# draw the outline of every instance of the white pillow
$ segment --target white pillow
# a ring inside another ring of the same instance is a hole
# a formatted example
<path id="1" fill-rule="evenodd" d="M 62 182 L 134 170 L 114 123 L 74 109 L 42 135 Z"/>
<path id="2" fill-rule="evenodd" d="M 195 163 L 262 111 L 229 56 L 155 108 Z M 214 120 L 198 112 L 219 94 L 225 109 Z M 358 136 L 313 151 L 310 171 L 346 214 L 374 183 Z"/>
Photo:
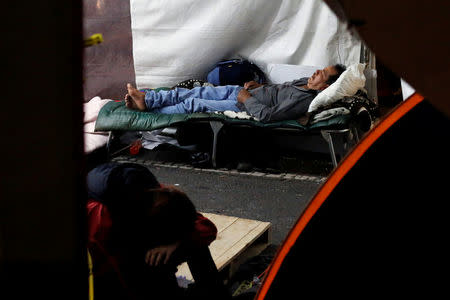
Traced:
<path id="1" fill-rule="evenodd" d="M 364 75 L 365 64 L 360 63 L 356 63 L 348 67 L 334 83 L 321 92 L 314 98 L 309 107 L 308 112 L 312 112 L 323 106 L 328 105 L 347 96 L 353 96 L 360 89 L 364 88 L 366 79 Z"/>

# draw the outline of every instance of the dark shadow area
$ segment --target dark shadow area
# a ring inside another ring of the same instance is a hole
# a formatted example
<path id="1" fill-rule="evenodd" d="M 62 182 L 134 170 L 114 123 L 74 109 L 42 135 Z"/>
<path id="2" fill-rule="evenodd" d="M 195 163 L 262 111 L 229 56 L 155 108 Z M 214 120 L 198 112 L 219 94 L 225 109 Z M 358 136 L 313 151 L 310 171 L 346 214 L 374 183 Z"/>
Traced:
<path id="1" fill-rule="evenodd" d="M 387 67 L 377 58 L 376 66 L 377 72 L 377 89 L 378 103 L 380 110 L 381 115 L 384 115 L 394 108 L 397 105 L 403 101 L 403 97 L 402 93 L 400 76 L 398 76 Z"/>

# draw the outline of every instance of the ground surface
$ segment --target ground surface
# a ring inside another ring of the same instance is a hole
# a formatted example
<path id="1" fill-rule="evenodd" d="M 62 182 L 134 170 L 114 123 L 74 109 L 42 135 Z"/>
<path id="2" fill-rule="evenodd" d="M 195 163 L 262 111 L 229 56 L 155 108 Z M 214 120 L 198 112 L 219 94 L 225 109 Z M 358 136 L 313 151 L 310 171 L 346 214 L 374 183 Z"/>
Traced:
<path id="1" fill-rule="evenodd" d="M 288 232 L 313 196 L 324 181 L 326 177 L 321 175 L 294 173 L 282 173 L 274 174 L 257 171 L 245 172 L 239 172 L 235 170 L 219 169 L 206 169 L 194 168 L 185 164 L 178 164 L 150 161 L 126 157 L 119 157 L 114 160 L 120 161 L 134 162 L 146 165 L 156 176 L 161 183 L 175 185 L 188 194 L 199 211 L 259 220 L 272 223 L 272 243 L 279 246 Z"/>
<path id="2" fill-rule="evenodd" d="M 272 222 L 272 244 L 260 255 L 242 265 L 230 282 L 229 287 L 231 292 L 236 291 L 237 287 L 245 280 L 252 279 L 254 275 L 259 274 L 265 270 L 270 263 L 278 248 L 309 202 L 324 182 L 332 169 L 331 163 L 327 157 L 319 156 L 309 156 L 298 159 L 287 158 L 281 161 L 277 170 L 252 168 L 246 171 L 239 171 L 234 168 L 230 169 L 223 168 L 215 169 L 209 167 L 199 168 L 182 161 L 175 162 L 169 159 L 162 159 L 153 153 L 144 152 L 133 156 L 127 154 L 119 155 L 111 160 L 121 162 L 131 162 L 145 165 L 153 172 L 161 183 L 174 185 L 186 192 L 195 205 L 198 211 Z"/>

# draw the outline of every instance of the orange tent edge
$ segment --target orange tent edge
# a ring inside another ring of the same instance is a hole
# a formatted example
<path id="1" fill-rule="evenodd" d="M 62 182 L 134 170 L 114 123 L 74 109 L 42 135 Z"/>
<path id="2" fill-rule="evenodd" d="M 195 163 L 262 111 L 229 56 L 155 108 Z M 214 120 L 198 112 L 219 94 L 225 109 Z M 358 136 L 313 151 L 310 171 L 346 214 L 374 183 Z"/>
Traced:
<path id="1" fill-rule="evenodd" d="M 372 144 L 397 121 L 425 98 L 416 92 L 410 97 L 399 105 L 391 112 L 367 134 L 353 150 L 346 156 L 335 170 L 331 174 L 328 179 L 316 194 L 288 235 L 271 264 L 255 299 L 260 300 L 264 299 L 273 281 L 285 258 L 303 230 L 322 204 L 331 193 L 340 181 L 356 163 Z"/>

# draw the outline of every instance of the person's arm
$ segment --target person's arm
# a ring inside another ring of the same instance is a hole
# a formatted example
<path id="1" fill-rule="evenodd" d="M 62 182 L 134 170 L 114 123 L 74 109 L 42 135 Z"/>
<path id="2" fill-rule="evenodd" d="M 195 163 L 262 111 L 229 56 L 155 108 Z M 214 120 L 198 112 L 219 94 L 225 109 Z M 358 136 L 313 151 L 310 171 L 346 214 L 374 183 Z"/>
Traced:
<path id="1" fill-rule="evenodd" d="M 205 246 L 209 246 L 217 237 L 217 228 L 213 222 L 201 214 L 197 212 L 196 214 L 196 218 L 194 226 L 194 230 L 191 233 L 189 239 L 190 245 L 196 248 Z"/>
<path id="2" fill-rule="evenodd" d="M 308 78 L 309 77 L 303 77 L 298 79 L 297 79 L 290 81 L 288 81 L 281 84 L 283 85 L 292 85 L 301 86 L 307 84 Z"/>
<path id="3" fill-rule="evenodd" d="M 244 90 L 240 98 L 238 94 L 238 102 L 243 103 L 248 113 L 256 118 L 261 122 L 270 122 L 287 120 L 296 119 L 300 116 L 306 112 L 313 97 L 307 96 L 303 99 L 288 99 L 276 105 L 271 107 L 261 103 L 255 98 L 251 96 L 249 92 Z"/>
<path id="4" fill-rule="evenodd" d="M 170 258 L 177 248 L 181 245 L 181 241 L 178 241 L 168 245 L 162 245 L 151 249 L 147 251 L 145 257 L 145 261 L 148 265 L 153 266 L 157 266 L 161 264 L 167 264 Z"/>
<path id="5" fill-rule="evenodd" d="M 167 245 L 161 245 L 151 249 L 147 251 L 145 258 L 145 262 L 151 266 L 156 266 L 161 263 L 166 264 L 172 256 L 173 253 L 181 246 L 186 246 L 189 248 L 193 248 L 198 249 L 202 247 L 207 247 L 216 239 L 217 233 L 217 229 L 215 225 L 209 219 L 205 217 L 200 213 L 196 212 L 196 217 L 193 230 L 189 235 L 178 241 L 174 243 Z"/>
<path id="6" fill-rule="evenodd" d="M 261 103 L 254 97 L 250 97 L 245 101 L 244 105 L 249 114 L 255 117 L 261 122 L 269 122 L 287 120 L 292 119 L 299 116 L 293 108 L 294 104 L 292 101 L 288 100 L 274 106 L 270 107 Z"/>
<path id="7" fill-rule="evenodd" d="M 246 90 L 250 90 L 263 86 L 263 84 L 260 84 L 254 81 L 248 81 L 250 82 L 245 82 L 244 85 L 244 89 Z"/>
<path id="8" fill-rule="evenodd" d="M 87 207 L 87 219 L 88 241 L 88 246 L 98 244 L 104 248 L 110 238 L 110 235 L 112 223 L 110 214 L 106 206 L 101 203 L 97 201 L 92 200 L 88 200 Z"/>

